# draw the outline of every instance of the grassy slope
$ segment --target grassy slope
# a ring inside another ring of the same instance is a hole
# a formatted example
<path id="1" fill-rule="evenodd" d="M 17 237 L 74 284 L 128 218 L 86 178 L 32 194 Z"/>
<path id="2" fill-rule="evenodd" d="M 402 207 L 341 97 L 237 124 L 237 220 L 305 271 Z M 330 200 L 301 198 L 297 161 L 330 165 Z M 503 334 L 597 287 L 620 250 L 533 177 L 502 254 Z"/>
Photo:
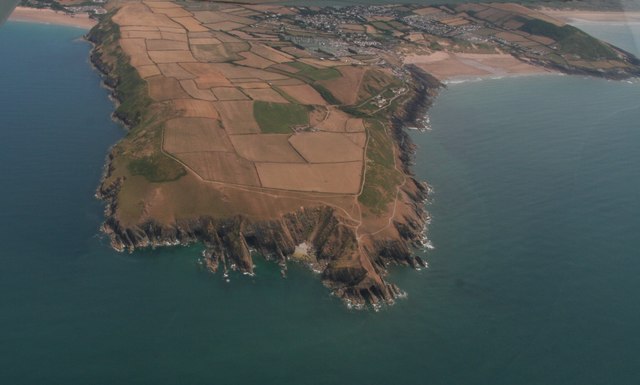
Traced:
<path id="1" fill-rule="evenodd" d="M 543 20 L 534 19 L 532 20 L 527 20 L 520 30 L 531 34 L 548 37 L 557 41 L 561 53 L 573 55 L 577 55 L 584 59 L 591 60 L 611 59 L 614 60 L 618 58 L 616 52 L 611 48 L 599 40 L 570 25 L 566 25 L 559 27 Z"/>
<path id="2" fill-rule="evenodd" d="M 109 72 L 111 77 L 115 79 L 114 87 L 116 96 L 120 102 L 115 112 L 116 116 L 126 122 L 130 127 L 126 137 L 115 146 L 114 152 L 125 165 L 131 175 L 141 175 L 151 182 L 163 182 L 176 180 L 185 175 L 186 171 L 180 164 L 162 152 L 162 126 L 165 119 L 172 113 L 161 106 L 154 106 L 149 96 L 146 83 L 129 63 L 129 59 L 120 48 L 117 42 L 120 36 L 119 27 L 108 17 L 90 32 L 91 39 L 99 43 L 99 52 L 101 60 L 110 68 Z"/>
<path id="3" fill-rule="evenodd" d="M 380 121 L 374 120 L 367 120 L 367 131 L 369 138 L 366 156 L 367 157 L 366 176 L 362 193 L 359 197 L 359 202 L 377 214 L 383 213 L 387 205 L 395 198 L 396 188 L 403 180 L 403 176 L 395 167 L 395 155 L 393 151 L 393 142 L 385 127 Z"/>

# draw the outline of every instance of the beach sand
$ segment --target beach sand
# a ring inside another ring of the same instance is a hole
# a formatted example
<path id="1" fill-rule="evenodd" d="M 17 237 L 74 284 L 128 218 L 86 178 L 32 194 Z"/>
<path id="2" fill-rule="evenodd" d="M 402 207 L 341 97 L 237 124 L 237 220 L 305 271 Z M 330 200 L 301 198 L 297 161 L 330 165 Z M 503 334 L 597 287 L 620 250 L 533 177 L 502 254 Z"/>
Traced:
<path id="1" fill-rule="evenodd" d="M 90 29 L 97 24 L 97 21 L 88 17 L 88 15 L 77 15 L 73 16 L 60 12 L 54 11 L 50 9 L 39 9 L 23 7 L 17 7 L 9 18 L 9 20 L 25 22 L 30 22 L 48 24 L 52 24 L 70 26 L 86 29 Z"/>
<path id="2" fill-rule="evenodd" d="M 640 23 L 640 11 L 621 12 L 611 11 L 589 11 L 583 10 L 561 9 L 541 8 L 540 11 L 552 17 L 556 18 L 565 22 L 578 21 L 605 22 L 623 22 Z"/>
<path id="3" fill-rule="evenodd" d="M 407 64 L 414 64 L 442 81 L 448 81 L 457 79 L 483 77 L 510 76 L 532 74 L 548 73 L 549 71 L 544 68 L 525 63 L 508 54 L 487 54 L 455 53 L 441 51 L 426 55 L 409 55 L 403 60 Z"/>

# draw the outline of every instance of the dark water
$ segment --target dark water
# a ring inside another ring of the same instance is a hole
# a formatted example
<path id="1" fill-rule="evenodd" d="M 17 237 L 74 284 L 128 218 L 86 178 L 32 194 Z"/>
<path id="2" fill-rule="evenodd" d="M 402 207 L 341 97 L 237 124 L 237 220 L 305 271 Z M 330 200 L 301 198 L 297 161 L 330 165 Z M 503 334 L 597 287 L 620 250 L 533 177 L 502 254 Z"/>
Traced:
<path id="1" fill-rule="evenodd" d="M 436 248 L 427 255 L 432 268 L 419 272 L 398 268 L 391 278 L 410 293 L 409 298 L 379 313 L 350 311 L 329 295 L 312 273 L 294 266 L 288 279 L 280 279 L 276 267 L 259 262 L 256 278 L 233 276 L 230 283 L 203 271 L 197 263 L 198 248 L 173 248 L 126 255 L 112 252 L 98 234 L 102 205 L 92 197 L 107 150 L 123 133 L 109 118 L 112 106 L 86 59 L 89 48 L 76 29 L 8 22 L 0 31 L 0 181 L 0 384 L 614 384 L 638 383 L 640 363 L 639 257 L 640 171 L 640 85 L 571 77 L 520 78 L 454 85 L 442 93 L 432 111 L 433 132 L 413 135 L 420 148 L 415 171 L 435 187 L 431 236 Z"/>

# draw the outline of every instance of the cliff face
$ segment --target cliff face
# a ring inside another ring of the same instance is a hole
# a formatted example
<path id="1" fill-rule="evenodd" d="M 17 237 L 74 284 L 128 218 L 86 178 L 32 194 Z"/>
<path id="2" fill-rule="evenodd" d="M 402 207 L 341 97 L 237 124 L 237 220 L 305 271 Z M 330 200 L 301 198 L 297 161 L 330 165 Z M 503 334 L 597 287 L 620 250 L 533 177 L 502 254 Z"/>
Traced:
<path id="1" fill-rule="evenodd" d="M 308 250 L 299 259 L 320 273 L 323 283 L 349 304 L 359 308 L 369 303 L 373 305 L 390 304 L 403 293 L 396 285 L 386 282 L 384 278 L 389 264 L 407 265 L 416 268 L 426 265 L 420 257 L 413 254 L 413 248 L 420 246 L 427 215 L 423 203 L 427 196 L 427 189 L 421 184 L 412 179 L 402 191 L 411 202 L 413 213 L 393 222 L 399 236 L 377 238 L 369 236 L 357 237 L 353 228 L 348 226 L 332 207 L 304 208 L 272 220 L 254 221 L 240 215 L 223 219 L 204 216 L 186 220 L 178 220 L 170 225 L 160 224 L 152 220 L 133 226 L 124 227 L 117 218 L 118 193 L 123 180 L 117 178 L 114 183 L 101 185 L 97 196 L 107 202 L 106 215 L 103 231 L 110 236 L 114 249 L 133 251 L 139 248 L 189 244 L 199 242 L 205 245 L 204 259 L 208 268 L 214 272 L 234 270 L 253 274 L 253 249 L 261 256 L 274 260 L 286 271 L 287 261 L 295 259 L 296 248 L 304 244 Z"/>

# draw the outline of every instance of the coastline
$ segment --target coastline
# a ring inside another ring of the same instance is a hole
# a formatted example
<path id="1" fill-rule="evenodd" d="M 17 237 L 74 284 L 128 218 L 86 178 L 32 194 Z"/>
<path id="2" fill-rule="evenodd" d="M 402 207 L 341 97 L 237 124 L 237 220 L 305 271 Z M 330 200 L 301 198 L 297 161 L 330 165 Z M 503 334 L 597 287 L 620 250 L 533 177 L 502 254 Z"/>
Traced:
<path id="1" fill-rule="evenodd" d="M 25 7 L 17 7 L 10 16 L 8 20 L 12 21 L 59 25 L 79 28 L 88 30 L 97 24 L 97 21 L 88 17 L 88 15 L 70 15 L 60 12 L 54 11 L 50 9 L 40 9 Z"/>

